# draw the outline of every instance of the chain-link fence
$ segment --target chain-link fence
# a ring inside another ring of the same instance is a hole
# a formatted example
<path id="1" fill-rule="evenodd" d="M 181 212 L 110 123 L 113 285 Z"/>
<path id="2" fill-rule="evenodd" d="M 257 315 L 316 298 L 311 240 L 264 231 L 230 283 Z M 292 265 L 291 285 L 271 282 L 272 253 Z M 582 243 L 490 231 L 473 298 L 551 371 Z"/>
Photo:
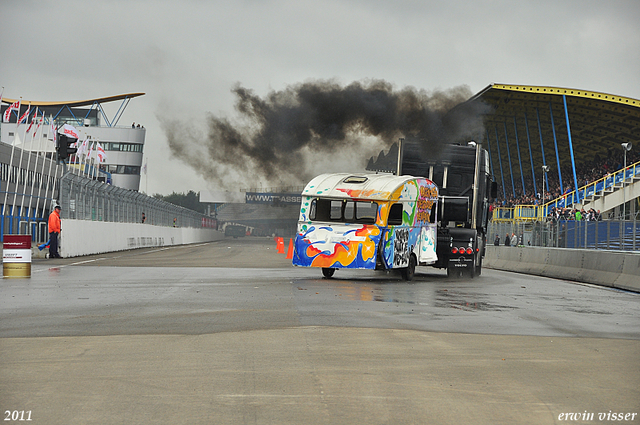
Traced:
<path id="1" fill-rule="evenodd" d="M 60 180 L 59 201 L 62 208 L 62 218 L 71 219 L 130 223 L 143 223 L 160 226 L 170 226 L 200 228 L 205 227 L 216 227 L 216 220 L 205 215 L 134 191 L 128 190 L 70 173 L 66 173 Z"/>
<path id="2" fill-rule="evenodd" d="M 592 221 L 558 220 L 559 221 L 503 222 L 489 222 L 488 243 L 493 243 L 498 236 L 500 245 L 504 245 L 508 234 L 511 245 L 592 249 L 603 249 L 633 251 L 640 251 L 640 221 L 635 220 L 631 221 L 616 220 Z"/>

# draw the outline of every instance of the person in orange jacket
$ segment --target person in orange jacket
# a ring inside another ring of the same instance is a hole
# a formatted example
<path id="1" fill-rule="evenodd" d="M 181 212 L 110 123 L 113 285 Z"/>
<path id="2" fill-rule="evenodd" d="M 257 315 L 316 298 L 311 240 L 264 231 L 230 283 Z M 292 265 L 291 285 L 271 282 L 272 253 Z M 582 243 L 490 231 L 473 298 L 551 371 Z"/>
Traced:
<path id="1" fill-rule="evenodd" d="M 61 224 L 60 215 L 61 207 L 58 205 L 56 205 L 53 212 L 49 215 L 48 224 L 48 229 L 50 237 L 49 258 L 63 258 L 58 254 L 59 239 L 59 235 L 61 231 Z"/>

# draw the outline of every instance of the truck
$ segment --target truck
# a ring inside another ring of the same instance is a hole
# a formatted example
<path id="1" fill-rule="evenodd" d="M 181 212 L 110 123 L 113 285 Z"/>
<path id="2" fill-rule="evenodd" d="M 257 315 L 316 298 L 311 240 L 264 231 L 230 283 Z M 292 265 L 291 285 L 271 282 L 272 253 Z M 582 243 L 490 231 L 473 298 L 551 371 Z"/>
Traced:
<path id="1" fill-rule="evenodd" d="M 412 280 L 417 265 L 446 268 L 449 276 L 468 274 L 471 278 L 480 274 L 485 251 L 490 199 L 497 195 L 497 186 L 490 174 L 488 153 L 474 142 L 467 145 L 446 145 L 438 156 L 424 160 L 419 144 L 401 141 L 396 148 L 397 155 L 381 153 L 376 161 L 370 160 L 367 169 L 378 173 L 337 173 L 320 175 L 310 181 L 303 192 L 292 262 L 295 266 L 320 267 L 324 276 L 330 279 L 337 269 L 348 268 L 380 270 L 399 270 L 404 280 Z"/>
<path id="2" fill-rule="evenodd" d="M 227 224 L 226 223 L 225 230 L 225 236 L 230 236 L 234 238 L 243 237 L 246 235 L 246 227 L 241 225 Z"/>
<path id="3" fill-rule="evenodd" d="M 482 273 L 482 263 L 485 253 L 487 240 L 488 222 L 491 217 L 491 203 L 497 196 L 498 186 L 491 172 L 489 153 L 478 142 L 470 141 L 465 144 L 447 144 L 426 149 L 427 144 L 423 141 L 415 139 L 400 139 L 390 150 L 389 154 L 378 156 L 377 160 L 370 159 L 367 167 L 368 171 L 387 172 L 401 174 L 424 175 L 436 184 L 439 189 L 437 228 L 437 252 L 438 260 L 433 267 L 446 269 L 449 276 L 459 276 L 466 274 L 471 278 Z"/>

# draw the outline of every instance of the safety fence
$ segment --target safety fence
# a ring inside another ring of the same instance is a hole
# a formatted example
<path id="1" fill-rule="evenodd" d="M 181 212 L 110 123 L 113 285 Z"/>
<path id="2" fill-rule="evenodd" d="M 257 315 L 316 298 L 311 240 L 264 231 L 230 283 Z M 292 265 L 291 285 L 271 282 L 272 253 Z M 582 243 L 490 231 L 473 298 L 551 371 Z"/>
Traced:
<path id="1" fill-rule="evenodd" d="M 0 238 L 4 241 L 4 234 L 29 234 L 34 235 L 34 240 L 42 240 L 38 235 L 47 233 L 47 219 L 51 206 L 54 202 L 59 185 L 59 180 L 63 173 L 63 167 L 51 160 L 49 152 L 29 152 L 0 142 Z"/>
<path id="2" fill-rule="evenodd" d="M 547 247 L 620 250 L 629 251 L 640 251 L 640 221 L 636 220 L 629 221 L 617 220 L 593 221 L 560 220 L 546 222 L 520 221 L 502 222 L 490 221 L 487 244 L 495 243 L 495 237 L 499 238 L 499 245 L 504 245 L 508 234 L 511 246 L 519 245 Z"/>
<path id="3" fill-rule="evenodd" d="M 160 226 L 186 227 L 199 228 L 203 227 L 216 228 L 216 220 L 198 212 L 157 199 L 138 192 L 124 189 L 78 175 L 67 173 L 60 180 L 59 202 L 62 208 L 61 217 L 71 219 L 128 223 L 142 223 Z"/>
<path id="4" fill-rule="evenodd" d="M 217 228 L 217 221 L 209 216 L 133 191 L 110 185 L 103 182 L 68 172 L 54 181 L 53 185 L 56 193 L 42 200 L 39 208 L 29 207 L 29 203 L 24 207 L 9 205 L 2 210 L 2 234 L 30 234 L 34 242 L 40 243 L 48 240 L 48 216 L 54 205 L 58 204 L 62 207 L 61 218 L 66 219 L 127 223 L 143 223 L 158 226 L 193 228 Z"/>

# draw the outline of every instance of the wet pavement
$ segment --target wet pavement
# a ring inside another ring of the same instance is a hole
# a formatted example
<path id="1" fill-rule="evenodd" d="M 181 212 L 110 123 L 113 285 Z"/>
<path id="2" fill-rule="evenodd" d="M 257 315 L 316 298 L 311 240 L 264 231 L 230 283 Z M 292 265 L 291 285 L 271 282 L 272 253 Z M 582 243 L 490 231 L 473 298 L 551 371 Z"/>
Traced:
<path id="1" fill-rule="evenodd" d="M 277 254 L 269 242 L 232 240 L 211 244 L 113 254 L 83 258 L 34 262 L 31 279 L 4 279 L 0 295 L 0 337 L 181 333 L 196 334 L 234 330 L 268 329 L 295 326 L 341 326 L 507 335 L 563 336 L 640 339 L 640 294 L 613 289 L 546 278 L 485 269 L 479 278 L 447 278 L 443 271 L 426 267 L 418 267 L 415 280 L 404 282 L 398 274 L 357 270 L 338 270 L 332 279 L 322 279 L 320 269 L 291 267 L 283 254 Z M 244 243 L 251 254 L 251 268 L 202 267 L 208 259 L 227 255 L 237 261 Z M 180 267 L 187 259 L 199 262 L 200 267 Z M 129 267 L 133 261 L 146 266 Z M 149 267 L 155 260 L 159 267 Z"/>

